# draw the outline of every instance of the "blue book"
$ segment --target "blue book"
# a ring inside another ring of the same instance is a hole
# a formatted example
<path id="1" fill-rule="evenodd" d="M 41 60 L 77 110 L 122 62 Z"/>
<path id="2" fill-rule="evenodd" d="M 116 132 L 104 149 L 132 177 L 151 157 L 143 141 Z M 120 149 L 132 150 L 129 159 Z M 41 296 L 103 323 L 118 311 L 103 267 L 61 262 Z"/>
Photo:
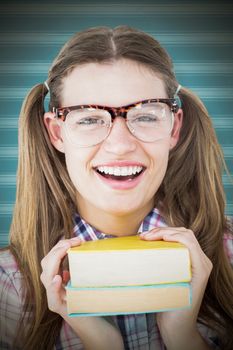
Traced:
<path id="1" fill-rule="evenodd" d="M 162 312 L 171 310 L 187 308 L 191 306 L 191 300 L 192 296 L 190 283 L 174 283 L 147 285 L 125 286 L 97 287 L 72 287 L 70 283 L 66 286 L 67 298 L 67 310 L 69 316 L 102 316 L 128 314 Z"/>

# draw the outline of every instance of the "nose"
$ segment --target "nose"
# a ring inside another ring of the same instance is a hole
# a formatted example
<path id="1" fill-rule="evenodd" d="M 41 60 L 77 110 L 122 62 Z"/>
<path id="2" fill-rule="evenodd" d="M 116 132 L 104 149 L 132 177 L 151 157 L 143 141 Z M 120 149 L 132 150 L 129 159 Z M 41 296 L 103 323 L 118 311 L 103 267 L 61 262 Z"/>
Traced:
<path id="1" fill-rule="evenodd" d="M 114 120 L 110 133 L 103 143 L 103 148 L 104 146 L 105 151 L 109 152 L 114 153 L 119 156 L 122 155 L 135 151 L 137 143 L 137 141 L 133 135 L 130 132 L 128 128 L 125 120 L 121 117 L 116 117 Z"/>

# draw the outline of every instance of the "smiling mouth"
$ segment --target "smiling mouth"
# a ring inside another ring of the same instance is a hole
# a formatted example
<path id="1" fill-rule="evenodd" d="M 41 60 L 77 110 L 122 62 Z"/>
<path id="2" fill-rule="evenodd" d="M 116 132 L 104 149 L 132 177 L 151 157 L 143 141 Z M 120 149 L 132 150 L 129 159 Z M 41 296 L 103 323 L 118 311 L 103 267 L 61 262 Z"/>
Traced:
<path id="1" fill-rule="evenodd" d="M 139 176 L 145 171 L 145 167 L 140 166 L 120 167 L 110 167 L 103 166 L 95 168 L 95 171 L 106 179 L 118 181 L 131 181 L 138 177 Z"/>

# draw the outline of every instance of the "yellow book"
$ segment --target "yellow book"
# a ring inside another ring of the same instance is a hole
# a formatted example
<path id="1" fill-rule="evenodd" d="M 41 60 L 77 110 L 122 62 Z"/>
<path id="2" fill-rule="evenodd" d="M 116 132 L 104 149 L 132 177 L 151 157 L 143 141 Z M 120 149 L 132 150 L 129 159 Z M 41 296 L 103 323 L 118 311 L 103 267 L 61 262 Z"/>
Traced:
<path id="1" fill-rule="evenodd" d="M 189 251 L 185 246 L 179 243 L 160 241 L 149 241 L 141 240 L 139 235 L 132 236 L 112 238 L 94 241 L 83 242 L 81 246 L 68 249 L 68 254 L 71 283 L 71 287 L 98 287 L 148 285 L 173 283 L 182 282 L 189 282 L 191 279 L 191 272 Z"/>

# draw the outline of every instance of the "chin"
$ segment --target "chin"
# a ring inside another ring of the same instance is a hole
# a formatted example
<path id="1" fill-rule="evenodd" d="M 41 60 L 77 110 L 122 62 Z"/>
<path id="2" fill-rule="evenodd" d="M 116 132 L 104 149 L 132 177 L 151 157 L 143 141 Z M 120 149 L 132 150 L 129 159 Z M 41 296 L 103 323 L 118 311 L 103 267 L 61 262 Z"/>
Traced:
<path id="1" fill-rule="evenodd" d="M 134 205 L 136 204 L 134 200 L 128 201 L 124 201 L 122 198 L 122 201 L 115 203 L 110 203 L 110 201 L 106 202 L 103 206 L 100 207 L 100 211 L 102 208 L 102 210 L 111 215 L 120 217 L 130 215 L 143 209 L 144 206 L 139 204 L 138 205 Z M 107 206 L 106 204 L 107 202 Z"/>

